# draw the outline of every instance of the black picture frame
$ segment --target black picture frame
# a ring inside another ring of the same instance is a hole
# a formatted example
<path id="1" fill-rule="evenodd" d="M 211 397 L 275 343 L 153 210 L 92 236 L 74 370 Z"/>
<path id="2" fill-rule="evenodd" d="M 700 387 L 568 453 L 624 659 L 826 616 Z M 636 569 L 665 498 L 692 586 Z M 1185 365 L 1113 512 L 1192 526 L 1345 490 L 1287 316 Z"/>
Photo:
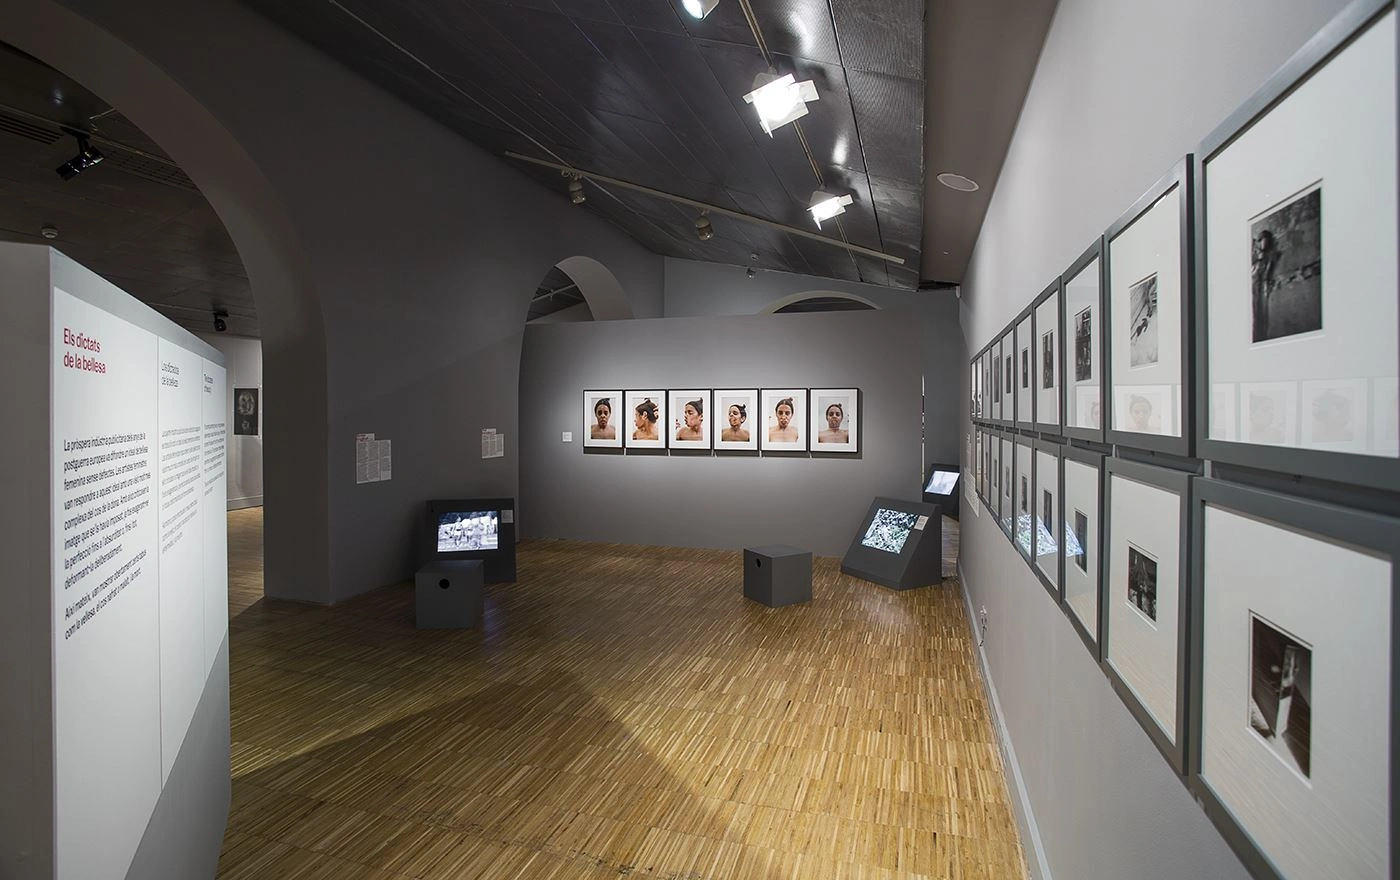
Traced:
<path id="1" fill-rule="evenodd" d="M 1049 440 L 1036 438 L 1031 441 L 1033 510 L 1032 515 L 1032 551 L 1027 561 L 1032 571 L 1057 605 L 1063 601 L 1063 490 L 1061 445 Z M 1056 487 L 1050 528 L 1055 542 L 1055 576 L 1053 580 L 1045 574 L 1039 563 L 1039 530 L 1036 526 L 1037 513 L 1041 512 L 1042 496 L 1044 485 L 1040 457 L 1041 453 L 1053 456 L 1055 464 L 1053 477 Z"/>
<path id="2" fill-rule="evenodd" d="M 1065 329 L 1063 304 L 1058 302 L 1055 309 L 1053 327 L 1048 328 L 1041 326 L 1040 315 L 1041 307 L 1052 297 L 1060 296 L 1062 289 L 1062 278 L 1056 277 L 1035 299 L 1031 306 L 1033 346 L 1040 346 L 1047 329 L 1053 330 L 1052 350 L 1056 407 L 1055 420 L 1047 420 L 1040 404 L 1043 382 L 1034 389 L 1032 399 L 1036 402 L 1032 428 L 1037 432 L 1059 435 L 1063 434 L 1064 416 L 1064 399 Z M 1032 358 L 1035 363 L 1035 375 L 1039 378 L 1043 364 L 1043 352 L 1036 348 L 1033 352 Z"/>
<path id="3" fill-rule="evenodd" d="M 1067 438 L 1100 443 L 1104 443 L 1104 397 L 1106 385 L 1104 336 L 1106 323 L 1104 312 L 1105 287 L 1104 238 L 1100 236 L 1060 275 L 1061 303 L 1061 326 L 1067 332 L 1075 328 L 1077 313 L 1070 314 L 1069 290 L 1071 283 L 1081 278 L 1082 273 L 1089 272 L 1083 278 L 1095 280 L 1097 284 L 1097 295 L 1091 299 L 1089 306 L 1096 314 L 1087 348 L 1098 367 L 1097 402 L 1100 424 L 1095 428 L 1072 424 L 1068 415 L 1071 406 L 1078 412 L 1079 402 L 1077 392 L 1072 396 L 1070 377 L 1077 374 L 1074 359 L 1078 344 L 1076 331 L 1076 346 L 1061 344 L 1061 387 L 1060 408 L 1063 435 Z"/>
<path id="4" fill-rule="evenodd" d="M 1188 154 L 1159 179 L 1105 232 L 1103 259 L 1102 331 L 1104 363 L 1101 410 L 1105 441 L 1110 444 L 1187 457 L 1191 455 L 1194 439 L 1194 410 L 1187 396 L 1192 390 L 1193 337 L 1192 324 L 1195 282 L 1194 269 L 1195 178 L 1192 154 Z M 1180 329 L 1179 375 L 1175 377 L 1181 398 L 1176 407 L 1181 423 L 1178 437 L 1114 429 L 1117 378 L 1114 368 L 1113 318 L 1115 307 L 1112 285 L 1113 242 L 1174 190 L 1180 191 L 1178 218 L 1180 291 L 1177 313 Z"/>
<path id="5" fill-rule="evenodd" d="M 1015 485 L 1015 433 L 1003 430 L 999 435 L 999 454 L 1000 464 L 998 502 L 998 523 L 1004 535 L 1014 543 Z"/>
<path id="6" fill-rule="evenodd" d="M 1188 582 L 1193 536 L 1187 529 L 1190 513 L 1191 473 L 1114 457 L 1105 458 L 1102 474 L 1102 538 L 1100 546 L 1100 602 L 1103 609 L 1100 615 L 1101 666 L 1119 697 L 1178 775 L 1185 775 L 1187 754 L 1190 612 Z M 1173 725 L 1175 729 L 1174 738 L 1161 727 L 1133 688 L 1114 665 L 1112 657 L 1113 639 L 1111 597 L 1116 589 L 1112 582 L 1111 550 L 1116 537 L 1113 532 L 1113 485 L 1115 475 L 1177 495 L 1178 528 L 1177 577 L 1176 689 Z"/>
<path id="7" fill-rule="evenodd" d="M 1394 636 L 1400 629 L 1400 520 L 1253 487 L 1206 478 L 1193 479 L 1190 520 L 1192 533 L 1203 537 L 1193 543 L 1191 558 L 1190 676 L 1189 747 L 1186 768 L 1187 786 L 1253 877 L 1259 880 L 1285 880 L 1285 876 L 1254 840 L 1202 774 L 1206 745 L 1204 726 L 1206 595 L 1205 557 L 1206 553 L 1205 511 L 1211 505 L 1292 532 L 1301 533 L 1390 559 L 1389 656 L 1375 659 L 1389 666 L 1389 767 L 1386 773 L 1390 799 L 1388 854 L 1392 873 L 1400 860 L 1400 813 L 1394 808 L 1394 794 L 1400 787 L 1400 714 L 1396 691 L 1400 689 L 1400 644 Z M 1283 585 L 1304 590 L 1317 584 Z M 1357 614 L 1374 614 L 1374 609 L 1357 608 Z M 1298 822 L 1309 822 L 1309 816 L 1296 816 Z"/>
<path id="8" fill-rule="evenodd" d="M 1036 354 L 1037 339 L 1035 335 L 1033 306 L 1026 306 L 1013 323 L 1011 331 L 1015 341 L 1013 364 L 1015 375 L 1014 387 L 1015 413 L 1014 428 L 1025 431 L 1032 431 L 1035 427 L 1036 382 L 1038 362 Z"/>
<path id="9" fill-rule="evenodd" d="M 1102 637 L 1106 607 L 1104 601 L 1103 566 L 1106 526 L 1104 499 L 1104 454 L 1066 443 L 1060 450 L 1061 523 L 1065 523 L 1071 514 L 1067 506 L 1066 472 L 1068 463 L 1073 462 L 1092 468 L 1095 472 L 1095 520 L 1089 531 L 1091 542 L 1089 552 L 1094 561 L 1094 606 L 1093 610 L 1094 632 L 1090 632 L 1072 606 L 1068 598 L 1067 577 L 1069 562 L 1063 535 L 1060 536 L 1060 559 L 1061 607 L 1096 663 L 1103 662 Z"/>
<path id="10" fill-rule="evenodd" d="M 1207 200 L 1209 163 L 1332 60 L 1379 19 L 1395 7 L 1394 0 L 1355 0 L 1315 35 L 1257 90 L 1243 105 L 1201 142 L 1196 151 L 1194 173 L 1200 184 L 1196 201 L 1195 240 L 1195 296 L 1195 431 L 1198 455 L 1220 462 L 1400 492 L 1400 459 L 1354 452 L 1252 443 L 1239 440 L 1212 439 L 1208 436 L 1212 386 L 1210 367 Z M 1390 199 L 1400 201 L 1396 192 L 1388 193 Z"/>
<path id="11" fill-rule="evenodd" d="M 1012 463 L 1012 490 L 1010 494 L 1012 505 L 1010 524 L 1010 535 L 1017 551 L 1024 561 L 1033 568 L 1033 548 L 1035 537 L 1034 520 L 1033 473 L 1035 457 L 1032 438 L 1014 433 L 1011 437 Z M 1026 461 L 1022 461 L 1024 452 Z"/>

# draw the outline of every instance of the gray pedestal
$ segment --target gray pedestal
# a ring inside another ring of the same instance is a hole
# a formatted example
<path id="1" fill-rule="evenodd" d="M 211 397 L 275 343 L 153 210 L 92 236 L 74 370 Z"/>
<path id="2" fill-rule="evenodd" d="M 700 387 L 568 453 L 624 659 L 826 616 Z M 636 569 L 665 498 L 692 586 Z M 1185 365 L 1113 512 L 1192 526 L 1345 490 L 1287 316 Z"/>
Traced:
<path id="1" fill-rule="evenodd" d="M 744 549 L 744 573 L 743 592 L 745 597 L 771 607 L 778 607 L 810 601 L 812 597 L 812 553 L 803 549 L 782 545 L 771 545 Z"/>
<path id="2" fill-rule="evenodd" d="M 484 583 L 483 562 L 479 560 L 439 561 L 420 569 L 415 575 L 415 596 L 416 624 L 418 628 L 474 628 L 481 622 L 484 606 Z"/>

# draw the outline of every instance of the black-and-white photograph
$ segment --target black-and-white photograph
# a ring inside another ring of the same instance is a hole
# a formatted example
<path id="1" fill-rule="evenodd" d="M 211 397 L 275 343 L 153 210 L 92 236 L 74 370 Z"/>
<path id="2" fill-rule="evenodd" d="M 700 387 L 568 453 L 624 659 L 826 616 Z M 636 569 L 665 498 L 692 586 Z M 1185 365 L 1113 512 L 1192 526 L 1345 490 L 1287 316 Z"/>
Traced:
<path id="1" fill-rule="evenodd" d="M 1303 382 L 1303 399 L 1301 411 L 1302 441 L 1304 445 L 1322 448 L 1349 449 L 1363 449 L 1366 442 L 1366 426 L 1365 385 L 1361 380 L 1342 380 Z"/>
<path id="2" fill-rule="evenodd" d="M 918 519 L 918 515 L 884 508 L 879 508 L 861 541 L 864 546 L 896 554 L 901 552 Z"/>
<path id="3" fill-rule="evenodd" d="M 996 357 L 993 361 L 993 379 L 992 383 L 993 403 L 1000 404 L 1002 396 L 1001 383 L 1001 377 L 1002 367 L 1000 358 Z"/>
<path id="4" fill-rule="evenodd" d="M 1005 358 L 1005 393 L 1009 395 L 1013 393 L 1014 387 L 1014 365 L 1012 355 L 1008 354 Z"/>
<path id="5" fill-rule="evenodd" d="M 260 388 L 235 388 L 233 395 L 234 406 L 233 421 L 233 431 L 234 435 L 255 436 L 259 434 L 260 398 Z"/>
<path id="6" fill-rule="evenodd" d="M 1132 285 L 1129 292 L 1131 322 L 1129 339 L 1130 367 L 1140 367 L 1153 365 L 1159 362 L 1158 275 L 1154 273 Z"/>
<path id="7" fill-rule="evenodd" d="M 1272 387 L 1278 383 L 1264 383 L 1264 387 L 1247 387 L 1242 389 L 1244 412 L 1244 438 L 1247 442 L 1262 444 L 1290 444 L 1294 442 L 1294 430 L 1290 416 L 1296 398 L 1290 399 L 1295 392 L 1291 387 Z"/>
<path id="8" fill-rule="evenodd" d="M 1021 385 L 1022 389 L 1028 389 L 1030 386 L 1029 378 L 1030 372 L 1030 357 L 1029 346 L 1021 349 Z"/>
<path id="9" fill-rule="evenodd" d="M 1256 343 L 1319 330 L 1322 326 L 1321 187 L 1315 186 L 1250 221 L 1252 340 Z"/>
<path id="10" fill-rule="evenodd" d="M 1251 683 L 1248 716 L 1250 726 L 1283 762 L 1305 777 L 1310 777 L 1311 677 L 1311 647 L 1256 615 L 1251 614 Z"/>
<path id="11" fill-rule="evenodd" d="M 498 510 L 447 513 L 440 516 L 438 529 L 437 552 L 451 552 L 481 550 L 493 550 L 498 548 Z"/>
<path id="12" fill-rule="evenodd" d="M 1129 543 L 1128 550 L 1128 581 L 1127 590 L 1129 603 L 1151 620 L 1157 621 L 1157 586 L 1158 562 L 1154 557 Z"/>
<path id="13" fill-rule="evenodd" d="M 1087 574 L 1088 534 L 1088 518 L 1083 512 L 1076 509 L 1074 513 L 1072 538 L 1074 542 L 1067 548 L 1077 567 L 1083 572 Z"/>
<path id="14" fill-rule="evenodd" d="M 1053 494 L 1048 490 L 1042 490 L 1042 500 L 1041 521 L 1052 534 L 1054 533 Z"/>
<path id="15" fill-rule="evenodd" d="M 1044 332 L 1041 338 L 1042 362 L 1042 389 L 1052 389 L 1054 385 L 1055 374 L 1054 365 L 1054 330 Z"/>
<path id="16" fill-rule="evenodd" d="M 1029 480 L 1028 476 L 1023 474 L 1021 477 L 1020 512 L 1024 514 L 1029 513 L 1028 500 L 1028 490 Z"/>
<path id="17" fill-rule="evenodd" d="M 1092 374 L 1092 307 L 1086 307 L 1075 316 L 1075 382 L 1090 380 Z"/>

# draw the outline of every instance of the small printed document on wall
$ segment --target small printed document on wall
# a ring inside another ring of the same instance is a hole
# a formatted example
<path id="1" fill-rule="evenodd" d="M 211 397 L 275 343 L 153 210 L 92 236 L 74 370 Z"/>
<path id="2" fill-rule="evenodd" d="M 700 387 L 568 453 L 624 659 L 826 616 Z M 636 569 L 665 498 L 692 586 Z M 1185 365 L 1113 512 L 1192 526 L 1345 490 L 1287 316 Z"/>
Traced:
<path id="1" fill-rule="evenodd" d="M 391 440 L 377 440 L 375 433 L 362 433 L 356 435 L 356 480 L 357 484 L 390 480 L 392 476 L 392 463 Z"/>
<path id="2" fill-rule="evenodd" d="M 486 428 L 481 431 L 481 457 L 484 459 L 504 457 L 504 451 L 505 435 L 497 432 L 496 428 Z"/>

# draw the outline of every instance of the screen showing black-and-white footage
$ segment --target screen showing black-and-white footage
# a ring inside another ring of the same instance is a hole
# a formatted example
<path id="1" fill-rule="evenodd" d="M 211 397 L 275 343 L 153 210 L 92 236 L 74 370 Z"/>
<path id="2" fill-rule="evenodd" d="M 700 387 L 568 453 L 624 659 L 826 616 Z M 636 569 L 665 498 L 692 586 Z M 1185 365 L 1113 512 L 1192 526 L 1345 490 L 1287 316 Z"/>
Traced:
<path id="1" fill-rule="evenodd" d="M 494 510 L 444 513 L 440 515 L 437 536 L 437 552 L 451 552 L 498 549 L 499 514 Z"/>
<path id="2" fill-rule="evenodd" d="M 924 490 L 927 494 L 944 495 L 952 494 L 959 476 L 957 471 L 934 470 Z"/>
<path id="3" fill-rule="evenodd" d="M 904 546 L 918 519 L 918 515 L 884 508 L 879 508 L 875 514 L 861 542 L 863 546 L 895 554 L 902 552 Z"/>

